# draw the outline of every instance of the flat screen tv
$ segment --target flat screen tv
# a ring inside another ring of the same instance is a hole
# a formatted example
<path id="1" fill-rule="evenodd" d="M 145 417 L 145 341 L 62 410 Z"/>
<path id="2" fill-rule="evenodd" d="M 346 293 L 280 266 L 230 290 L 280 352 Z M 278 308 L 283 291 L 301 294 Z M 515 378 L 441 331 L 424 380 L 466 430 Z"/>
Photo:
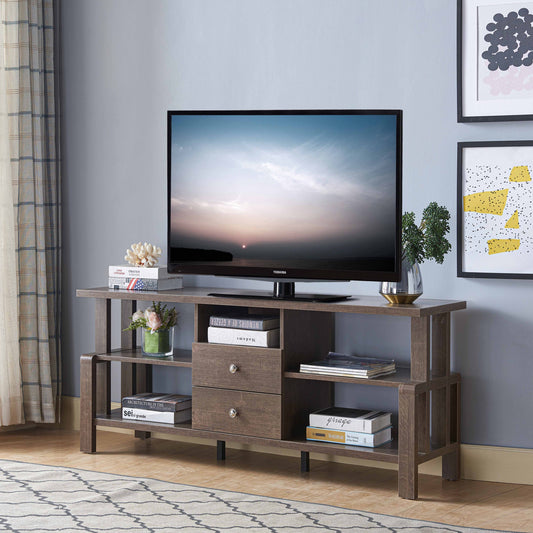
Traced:
<path id="1" fill-rule="evenodd" d="M 313 280 L 344 281 L 354 280 L 395 281 L 399 279 L 401 258 L 402 114 L 401 110 L 279 110 L 275 111 L 168 111 L 168 268 L 171 273 L 228 276 L 274 280 L 274 291 L 270 297 L 306 298 L 319 299 L 319 295 L 294 295 L 294 282 Z M 324 294 L 322 300 L 335 299 Z"/>

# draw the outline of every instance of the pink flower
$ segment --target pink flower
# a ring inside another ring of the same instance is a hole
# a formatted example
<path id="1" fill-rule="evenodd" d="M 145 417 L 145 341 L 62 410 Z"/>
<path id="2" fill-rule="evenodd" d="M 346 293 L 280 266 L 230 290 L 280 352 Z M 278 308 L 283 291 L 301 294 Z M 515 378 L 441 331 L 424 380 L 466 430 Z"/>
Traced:
<path id="1" fill-rule="evenodd" d="M 148 312 L 147 320 L 147 324 L 151 329 L 152 333 L 158 329 L 162 326 L 162 322 L 161 319 L 157 313 L 153 311 L 149 311 L 151 312 Z"/>

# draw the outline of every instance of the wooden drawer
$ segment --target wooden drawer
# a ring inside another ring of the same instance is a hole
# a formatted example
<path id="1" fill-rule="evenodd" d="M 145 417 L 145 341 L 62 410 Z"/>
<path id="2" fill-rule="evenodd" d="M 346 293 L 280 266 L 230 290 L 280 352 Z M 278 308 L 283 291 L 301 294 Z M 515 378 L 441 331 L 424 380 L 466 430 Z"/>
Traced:
<path id="1" fill-rule="evenodd" d="M 192 386 L 192 429 L 201 429 L 268 438 L 281 439 L 281 396 L 279 395 L 228 390 Z"/>
<path id="2" fill-rule="evenodd" d="M 277 394 L 281 393 L 282 374 L 281 363 L 281 350 L 277 349 L 226 345 L 218 345 L 203 343 L 193 343 L 192 386 L 220 387 L 228 389 Z"/>

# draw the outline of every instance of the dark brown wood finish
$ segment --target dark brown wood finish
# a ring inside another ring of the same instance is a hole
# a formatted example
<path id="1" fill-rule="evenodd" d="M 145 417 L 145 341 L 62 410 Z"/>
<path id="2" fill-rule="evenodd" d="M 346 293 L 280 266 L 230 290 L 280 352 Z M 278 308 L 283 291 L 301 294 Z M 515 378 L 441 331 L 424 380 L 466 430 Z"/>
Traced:
<path id="1" fill-rule="evenodd" d="M 136 335 L 134 331 L 123 331 L 129 326 L 131 318 L 130 317 L 136 312 L 136 300 L 121 300 L 121 348 L 126 349 L 134 349 L 136 346 Z M 128 396 L 134 394 L 134 364 L 127 362 L 121 362 L 121 397 Z"/>
<path id="2" fill-rule="evenodd" d="M 97 298 L 95 301 L 95 351 L 99 353 L 106 353 L 110 351 L 111 347 L 111 300 L 107 298 Z M 99 414 L 109 414 L 110 410 L 111 394 L 110 362 L 98 362 L 96 370 L 97 374 L 96 411 Z"/>
<path id="3" fill-rule="evenodd" d="M 279 349 L 210 344 L 204 343 L 193 343 L 193 358 L 192 381 L 193 386 L 204 386 L 265 393 L 281 394 L 281 350 Z"/>
<path id="4" fill-rule="evenodd" d="M 233 434 L 239 434 L 276 439 L 281 439 L 281 395 L 256 393 L 204 387 L 192 387 L 192 428 L 217 431 Z"/>
<path id="5" fill-rule="evenodd" d="M 103 288 L 77 291 L 78 296 L 97 298 L 95 353 L 82 356 L 81 371 L 81 429 L 80 448 L 89 454 L 96 450 L 96 425 L 132 429 L 139 436 L 149 436 L 151 431 L 255 444 L 276 446 L 306 453 L 313 452 L 363 458 L 399 464 L 399 495 L 413 500 L 418 494 L 418 464 L 443 456 L 443 478 L 457 479 L 460 472 L 459 456 L 460 436 L 460 375 L 450 373 L 450 312 L 467 307 L 465 302 L 420 299 L 413 305 L 390 305 L 380 297 L 362 296 L 345 302 L 323 303 L 213 297 L 208 295 L 211 289 L 189 288 L 180 290 L 151 292 L 118 291 Z M 411 317 L 411 367 L 375 380 L 298 373 L 299 363 L 321 358 L 334 347 L 334 313 L 375 314 Z M 398 388 L 399 423 L 397 440 L 375 449 L 307 441 L 303 435 L 310 411 L 333 404 L 333 386 L 335 382 L 354 383 Z M 151 369 L 156 365 L 193 368 L 193 419 L 191 423 L 173 425 L 121 420 L 120 411 L 109 413 L 109 365 L 111 361 L 121 361 L 122 392 L 152 390 Z M 110 350 L 111 315 L 110 310 L 111 299 L 121 300 L 121 329 L 134 311 L 137 300 L 195 304 L 194 352 L 179 350 L 170 359 L 153 359 L 145 356 L 136 348 L 133 335 L 121 334 L 121 349 Z M 281 344 L 279 350 L 207 344 L 207 329 L 210 315 L 229 308 L 251 311 L 279 313 L 281 321 Z M 235 375 L 228 370 L 235 357 L 239 358 Z M 235 417 L 230 416 L 231 408 L 236 409 Z"/>

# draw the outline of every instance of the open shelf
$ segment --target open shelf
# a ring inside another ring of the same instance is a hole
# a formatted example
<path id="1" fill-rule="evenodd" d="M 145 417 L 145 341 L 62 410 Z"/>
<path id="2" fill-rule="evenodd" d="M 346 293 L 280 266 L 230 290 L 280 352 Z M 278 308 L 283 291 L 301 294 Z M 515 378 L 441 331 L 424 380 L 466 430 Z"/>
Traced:
<path id="1" fill-rule="evenodd" d="M 284 372 L 284 378 L 316 381 L 337 382 L 378 386 L 393 387 L 399 387 L 400 385 L 412 382 L 410 376 L 410 368 L 402 367 L 398 367 L 396 373 L 376 378 L 358 378 L 346 376 L 329 375 L 321 374 L 308 373 L 297 371 L 288 371 Z"/>
<path id="2" fill-rule="evenodd" d="M 174 349 L 174 355 L 164 358 L 151 357 L 143 354 L 140 348 L 134 348 L 132 349 L 115 349 L 107 353 L 97 354 L 99 360 L 108 361 L 116 361 L 126 363 L 137 363 L 153 365 L 173 366 L 180 367 L 187 367 L 192 368 L 192 350 Z"/>

